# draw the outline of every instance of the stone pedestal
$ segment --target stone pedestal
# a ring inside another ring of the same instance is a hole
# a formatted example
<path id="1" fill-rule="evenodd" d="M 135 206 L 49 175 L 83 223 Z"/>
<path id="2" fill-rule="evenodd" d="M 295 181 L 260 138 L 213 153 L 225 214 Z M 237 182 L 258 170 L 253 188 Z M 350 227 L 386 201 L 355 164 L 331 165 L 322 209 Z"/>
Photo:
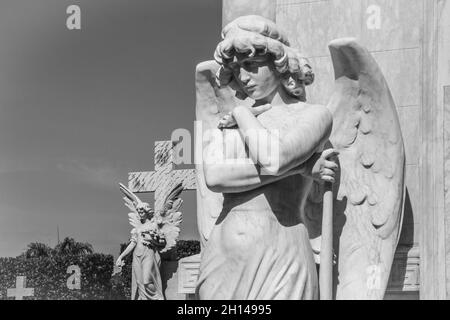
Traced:
<path id="1" fill-rule="evenodd" d="M 199 254 L 188 257 L 179 260 L 178 286 L 178 292 L 187 295 L 187 299 L 195 299 L 195 291 L 198 278 L 199 274 L 200 264 L 201 261 L 200 254 Z"/>
<path id="2" fill-rule="evenodd" d="M 185 300 L 186 296 L 178 291 L 178 261 L 162 261 L 161 268 L 161 276 L 163 283 L 163 289 L 165 296 L 166 300 Z"/>
<path id="3" fill-rule="evenodd" d="M 200 254 L 184 258 L 177 261 L 163 261 L 161 267 L 161 275 L 163 282 L 163 289 L 167 300 L 195 300 L 195 291 L 197 279 L 199 274 L 200 260 Z"/>

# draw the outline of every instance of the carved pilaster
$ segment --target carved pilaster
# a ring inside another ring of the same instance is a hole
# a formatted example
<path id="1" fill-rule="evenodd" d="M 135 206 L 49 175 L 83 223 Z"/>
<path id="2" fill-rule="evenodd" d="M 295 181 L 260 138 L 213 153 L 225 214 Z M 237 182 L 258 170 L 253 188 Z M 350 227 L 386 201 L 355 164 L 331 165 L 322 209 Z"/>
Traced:
<path id="1" fill-rule="evenodd" d="M 443 170 L 444 166 L 443 113 L 443 104 L 440 92 L 438 79 L 439 61 L 439 25 L 442 18 L 439 7 L 447 1 L 434 1 L 424 0 L 424 17 L 422 63 L 423 84 L 422 89 L 422 111 L 421 115 L 422 127 L 422 144 L 420 170 L 421 178 L 420 242 L 421 272 L 420 280 L 421 286 L 420 295 L 421 299 L 446 299 L 445 250 L 445 215 L 444 192 L 444 177 Z"/>

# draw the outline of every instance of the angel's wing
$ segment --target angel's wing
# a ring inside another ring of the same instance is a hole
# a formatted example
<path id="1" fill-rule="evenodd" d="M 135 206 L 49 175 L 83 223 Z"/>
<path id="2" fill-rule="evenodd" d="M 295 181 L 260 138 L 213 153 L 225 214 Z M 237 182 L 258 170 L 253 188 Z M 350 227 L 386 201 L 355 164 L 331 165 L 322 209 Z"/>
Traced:
<path id="1" fill-rule="evenodd" d="M 162 216 L 165 216 L 174 212 L 178 211 L 178 210 L 181 206 L 183 202 L 181 198 L 179 198 L 180 194 L 184 190 L 183 183 L 181 183 L 176 186 L 173 189 L 165 199 L 162 211 Z"/>
<path id="2" fill-rule="evenodd" d="M 202 131 L 194 136 L 203 138 L 203 134 L 208 130 L 217 128 L 220 116 L 231 110 L 233 105 L 234 99 L 233 94 L 231 89 L 227 87 L 219 88 L 215 80 L 215 76 L 220 66 L 214 61 L 207 61 L 199 64 L 196 69 L 196 119 L 200 126 L 196 129 Z M 222 208 L 223 198 L 222 194 L 213 192 L 208 189 L 205 182 L 202 161 L 202 157 L 204 142 L 196 140 L 196 151 L 195 156 L 197 184 L 197 221 L 202 247 L 204 247 Z"/>
<path id="3" fill-rule="evenodd" d="M 142 203 L 142 201 L 132 192 L 125 186 L 123 184 L 119 183 L 119 187 L 122 192 L 125 196 L 123 198 L 125 202 L 125 206 L 126 206 L 131 210 L 134 212 L 137 212 L 136 209 L 138 205 Z"/>
<path id="4" fill-rule="evenodd" d="M 137 214 L 137 210 L 133 202 L 126 197 L 123 197 L 123 199 L 125 202 L 125 206 L 131 210 L 132 212 L 136 212 Z"/>
<path id="5" fill-rule="evenodd" d="M 133 228 L 131 232 L 133 233 L 135 229 L 136 228 L 141 225 L 142 225 L 139 215 L 137 211 L 137 207 L 141 201 L 139 198 L 126 187 L 123 184 L 119 183 L 120 190 L 122 191 L 125 196 L 123 199 L 125 202 L 125 206 L 131 210 L 131 211 L 128 215 L 128 219 L 130 224 Z"/>
<path id="6" fill-rule="evenodd" d="M 130 212 L 128 215 L 130 224 L 133 228 L 137 228 L 137 227 L 142 225 L 139 215 L 135 212 Z"/>
<path id="7" fill-rule="evenodd" d="M 164 236 L 166 243 L 165 247 L 160 252 L 164 252 L 168 251 L 174 247 L 178 238 L 180 231 L 180 227 L 182 220 L 182 214 L 179 210 L 183 202 L 179 197 L 184 188 L 182 183 L 181 183 L 174 187 L 165 200 L 161 216 L 162 220 L 162 226 L 160 231 Z"/>
<path id="8" fill-rule="evenodd" d="M 335 186 L 336 198 L 334 204 L 335 221 L 334 230 L 335 250 L 338 254 L 338 267 L 335 276 L 337 283 L 336 299 L 383 299 L 399 237 L 403 217 L 405 156 L 403 141 L 395 105 L 382 72 L 370 53 L 352 38 L 334 40 L 329 46 L 335 72 L 335 91 L 328 106 L 333 115 L 334 124 L 330 140 L 332 147 L 339 151 L 340 175 Z M 321 192 L 316 189 L 310 196 L 308 217 L 319 208 Z M 313 233 L 317 236 L 317 227 Z"/>
<path id="9" fill-rule="evenodd" d="M 203 149 L 205 144 L 204 138 L 204 134 L 207 130 L 216 129 L 221 117 L 233 110 L 236 105 L 245 105 L 250 106 L 255 102 L 250 99 L 242 100 L 236 97 L 240 94 L 232 89 L 232 85 L 219 87 L 216 80 L 216 75 L 220 67 L 218 63 L 214 61 L 208 61 L 198 64 L 196 70 L 196 119 L 199 126 L 195 129 L 202 131 L 195 134 L 196 140 L 196 149 L 195 156 L 197 184 L 197 220 L 201 243 L 202 247 L 204 247 L 216 221 L 219 216 L 222 209 L 223 197 L 222 193 L 214 193 L 207 188 L 205 181 L 202 160 Z M 197 140 L 198 137 L 202 137 L 202 141 Z"/>
<path id="10" fill-rule="evenodd" d="M 162 253 L 168 251 L 174 247 L 178 238 L 180 231 L 180 227 L 182 220 L 182 212 L 174 212 L 167 216 L 162 227 L 160 231 L 164 236 L 166 243 L 165 247 L 161 251 Z"/>

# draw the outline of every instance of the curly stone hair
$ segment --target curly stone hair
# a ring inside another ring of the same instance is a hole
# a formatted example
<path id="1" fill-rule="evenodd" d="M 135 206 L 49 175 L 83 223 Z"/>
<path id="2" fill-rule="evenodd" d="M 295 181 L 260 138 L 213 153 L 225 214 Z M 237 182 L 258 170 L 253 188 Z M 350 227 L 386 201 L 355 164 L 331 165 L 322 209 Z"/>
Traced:
<path id="1" fill-rule="evenodd" d="M 288 94 L 302 101 L 306 101 L 305 86 L 312 84 L 314 80 L 314 74 L 310 65 L 307 59 L 303 57 L 299 51 L 291 47 L 287 38 L 278 28 L 274 22 L 260 16 L 251 15 L 240 17 L 228 24 L 222 31 L 222 36 L 223 40 L 217 46 L 214 56 L 215 59 L 221 66 L 216 76 L 216 80 L 220 86 L 230 85 L 236 92 L 236 96 L 241 99 L 245 99 L 247 96 L 236 82 L 232 70 L 229 65 L 234 59 L 235 53 L 245 53 L 252 57 L 259 55 L 270 55 L 274 64 L 276 71 L 281 75 L 281 83 L 286 90 Z"/>

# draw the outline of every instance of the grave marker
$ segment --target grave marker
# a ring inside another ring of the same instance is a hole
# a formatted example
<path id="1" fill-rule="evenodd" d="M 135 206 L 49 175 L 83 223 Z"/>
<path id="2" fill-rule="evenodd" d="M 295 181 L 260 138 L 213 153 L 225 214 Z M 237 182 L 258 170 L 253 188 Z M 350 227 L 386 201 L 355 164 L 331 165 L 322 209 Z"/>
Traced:
<path id="1" fill-rule="evenodd" d="M 141 193 L 155 192 L 155 204 L 154 208 L 157 210 L 162 208 L 164 199 L 177 184 L 182 183 L 185 190 L 196 190 L 196 184 L 195 169 L 174 170 L 174 165 L 175 161 L 174 156 L 174 147 L 177 145 L 170 141 L 157 141 L 155 144 L 155 154 L 154 161 L 155 171 L 145 172 L 133 172 L 128 174 L 128 187 L 132 192 Z"/>
<path id="2" fill-rule="evenodd" d="M 7 290 L 7 297 L 15 297 L 15 300 L 23 300 L 23 297 L 34 296 L 34 288 L 26 288 L 26 277 L 24 276 L 18 276 L 16 279 L 16 288 L 11 288 Z"/>
<path id="3" fill-rule="evenodd" d="M 174 152 L 177 145 L 171 141 L 155 141 L 154 164 L 155 170 L 148 172 L 133 172 L 128 174 L 128 187 L 132 192 L 141 193 L 155 192 L 155 210 L 161 209 L 165 198 L 177 184 L 182 183 L 185 190 L 196 190 L 196 176 L 195 169 L 174 170 L 175 163 L 179 163 L 174 156 Z M 190 278 L 190 273 L 186 273 L 182 267 L 178 267 L 178 272 L 178 277 L 173 279 L 164 279 L 169 282 L 175 283 L 181 279 Z M 170 289 L 166 289 L 166 293 L 178 290 L 178 294 L 182 294 L 191 293 L 192 289 L 188 292 L 180 291 L 180 284 L 177 284 L 175 290 Z M 179 266 L 182 265 L 180 260 Z M 190 298 L 188 294 L 186 298 Z M 173 277 L 177 276 L 175 273 Z M 176 299 L 178 297 L 171 297 Z"/>

